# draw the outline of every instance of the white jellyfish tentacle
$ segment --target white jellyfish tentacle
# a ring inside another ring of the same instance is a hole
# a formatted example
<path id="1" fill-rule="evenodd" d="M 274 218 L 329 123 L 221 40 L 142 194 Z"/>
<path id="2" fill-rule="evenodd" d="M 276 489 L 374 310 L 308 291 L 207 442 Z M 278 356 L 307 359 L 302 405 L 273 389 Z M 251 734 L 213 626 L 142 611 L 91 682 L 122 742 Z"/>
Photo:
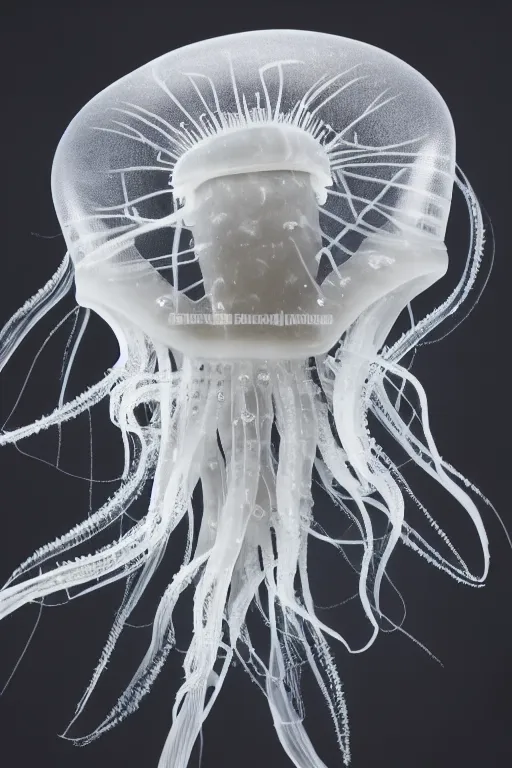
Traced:
<path id="1" fill-rule="evenodd" d="M 293 675 L 293 667 L 285 664 L 282 646 L 275 631 L 276 619 L 275 603 L 271 594 L 269 602 L 269 620 L 272 628 L 271 635 L 269 668 L 266 677 L 266 692 L 277 735 L 286 753 L 297 768 L 305 768 L 309 766 L 316 768 L 326 768 L 325 763 L 319 758 L 291 701 L 284 684 L 287 673 Z"/>
<path id="2" fill-rule="evenodd" d="M 55 409 L 52 413 L 35 421 L 34 423 L 0 434 L 0 446 L 16 442 L 50 427 L 77 417 L 81 413 L 101 401 L 108 393 L 114 383 L 123 375 L 119 369 L 113 369 L 101 381 L 91 387 L 83 393 L 65 404 L 60 408 Z"/>
<path id="3" fill-rule="evenodd" d="M 489 567 L 489 545 L 482 518 L 476 506 L 468 494 L 450 478 L 443 467 L 443 463 L 433 440 L 429 425 L 427 399 L 425 391 L 416 377 L 408 371 L 400 366 L 389 364 L 390 371 L 397 373 L 413 385 L 420 402 L 423 430 L 432 464 L 424 460 L 417 449 L 417 443 L 410 431 L 402 421 L 400 425 L 400 433 L 395 432 L 395 436 L 419 465 L 431 476 L 439 482 L 459 503 L 467 512 L 473 523 L 480 539 L 484 560 L 482 575 L 478 577 L 472 577 L 474 581 L 482 582 L 486 579 Z M 407 447 L 407 445 L 414 445 L 416 450 Z"/>
<path id="4" fill-rule="evenodd" d="M 131 478 L 125 481 L 108 502 L 85 521 L 77 525 L 67 533 L 39 549 L 19 566 L 8 579 L 5 586 L 16 580 L 34 568 L 38 567 L 50 558 L 57 557 L 91 538 L 109 526 L 123 514 L 125 510 L 141 493 L 147 478 L 147 467 L 142 455 L 133 462 Z"/>
<path id="5" fill-rule="evenodd" d="M 0 371 L 2 370 L 30 330 L 61 300 L 72 287 L 74 278 L 72 260 L 67 252 L 64 259 L 56 272 L 38 292 L 24 303 L 22 307 L 13 315 L 0 332 Z"/>
<path id="6" fill-rule="evenodd" d="M 73 314 L 74 316 L 74 324 L 76 324 L 76 319 L 79 308 L 75 307 L 66 314 L 54 327 L 48 334 L 46 338 L 39 348 L 33 358 L 29 369 L 25 377 L 24 381 L 19 390 L 18 395 L 11 409 L 3 423 L 2 428 L 3 430 L 8 422 L 9 422 L 15 411 L 22 397 L 37 362 L 44 350 L 46 346 L 52 338 Z"/>
<path id="7" fill-rule="evenodd" d="M 178 768 L 185 768 L 203 722 L 206 694 L 210 677 L 217 658 L 218 648 L 221 641 L 224 610 L 233 570 L 237 562 L 249 517 L 254 503 L 259 475 L 259 447 L 256 438 L 255 415 L 252 422 L 246 419 L 247 407 L 254 402 L 254 392 L 245 391 L 245 379 L 248 375 L 241 366 L 234 364 L 231 378 L 234 395 L 232 399 L 232 412 L 233 416 L 231 461 L 227 470 L 227 491 L 224 505 L 219 517 L 214 544 L 202 574 L 196 586 L 194 598 L 194 637 L 184 660 L 185 682 L 178 692 L 173 710 L 173 724 L 160 759 L 160 765 L 174 765 Z"/>
<path id="8" fill-rule="evenodd" d="M 466 176 L 459 166 L 456 167 L 462 179 L 454 178 L 455 183 L 464 195 L 470 217 L 470 242 L 468 256 L 464 266 L 463 272 L 456 287 L 443 303 L 426 316 L 420 320 L 392 346 L 383 352 L 384 358 L 394 361 L 398 361 L 406 355 L 412 348 L 416 346 L 439 325 L 458 310 L 467 299 L 475 285 L 481 265 L 484 252 L 485 236 L 482 213 L 478 200 Z M 488 267 L 488 273 L 481 290 L 485 288 L 492 265 L 492 259 Z M 471 312 L 478 300 L 478 295 L 474 302 L 460 322 Z M 458 323 L 441 337 L 441 339 L 457 327 Z"/>

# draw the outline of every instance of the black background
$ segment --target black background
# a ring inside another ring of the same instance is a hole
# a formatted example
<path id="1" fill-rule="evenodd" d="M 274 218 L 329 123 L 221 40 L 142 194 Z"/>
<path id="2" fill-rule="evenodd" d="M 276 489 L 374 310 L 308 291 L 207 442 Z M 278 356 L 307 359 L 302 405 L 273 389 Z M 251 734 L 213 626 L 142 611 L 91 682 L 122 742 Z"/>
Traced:
<path id="1" fill-rule="evenodd" d="M 429 394 L 432 425 L 441 453 L 490 497 L 511 530 L 509 502 L 510 323 L 509 172 L 510 160 L 509 76 L 500 28 L 507 27 L 498 2 L 267 2 L 99 2 L 13 2 L 4 20 L 2 87 L 2 186 L 7 195 L 2 226 L 0 322 L 4 320 L 55 271 L 64 251 L 58 225 L 52 206 L 49 182 L 53 152 L 70 119 L 91 97 L 118 78 L 167 51 L 204 38 L 251 29 L 278 28 L 313 29 L 362 40 L 392 52 L 420 71 L 439 89 L 453 114 L 458 140 L 458 158 L 494 224 L 496 243 L 496 264 L 483 298 L 466 322 L 445 340 L 420 351 L 414 369 Z M 492 512 L 483 511 L 491 545 L 492 564 L 487 586 L 480 590 L 465 589 L 408 552 L 398 552 L 391 569 L 408 607 L 405 627 L 443 661 L 443 669 L 402 634 L 382 635 L 367 653 L 354 657 L 334 647 L 348 701 L 355 768 L 386 766 L 394 768 L 470 768 L 508 765 L 512 755 L 510 728 L 512 553 Z M 179 676 L 180 654 L 171 660 L 137 714 L 94 744 L 80 750 L 59 738 L 92 671 L 122 592 L 118 584 L 59 608 L 46 609 L 29 650 L 0 703 L 1 763 L 6 766 L 155 768 L 170 724 L 170 711 Z M 87 486 L 9 448 L 1 453 L 0 580 L 37 547 L 69 528 L 87 513 Z M 204 768 L 279 767 L 289 764 L 276 738 L 266 703 L 241 669 L 234 668 L 205 726 Z M 131 630 L 118 648 L 116 659 L 75 734 L 84 733 L 99 722 L 129 679 L 145 647 L 148 630 Z M 65 335 L 41 357 L 33 381 L 9 426 L 21 425 L 54 407 Z M 70 386 L 74 394 L 100 376 L 115 359 L 116 348 L 105 327 L 94 324 Z M 7 679 L 37 617 L 37 606 L 29 606 L 0 625 L 0 686 Z M 57 312 L 22 348 L 3 378 L 2 413 L 7 415 L 39 345 L 63 312 Z M 313 696 L 306 717 L 309 731 L 328 767 L 341 764 L 330 730 L 329 716 L 320 699 Z M 105 409 L 97 418 L 96 472 L 105 479 L 120 469 L 119 443 L 103 426 Z M 455 274 L 462 267 L 468 224 L 456 209 L 448 240 Z M 87 434 L 76 426 L 66 436 L 66 465 L 85 471 Z M 26 449 L 51 461 L 55 453 L 55 436 L 27 443 Z M 337 601 L 339 569 L 325 580 L 324 603 Z M 480 566 L 471 528 L 460 525 L 476 569 Z M 464 517 L 453 504 L 434 510 L 437 520 Z M 149 595 L 137 620 L 150 621 L 158 591 Z M 424 299 L 426 308 L 445 296 L 448 286 L 438 285 Z"/>

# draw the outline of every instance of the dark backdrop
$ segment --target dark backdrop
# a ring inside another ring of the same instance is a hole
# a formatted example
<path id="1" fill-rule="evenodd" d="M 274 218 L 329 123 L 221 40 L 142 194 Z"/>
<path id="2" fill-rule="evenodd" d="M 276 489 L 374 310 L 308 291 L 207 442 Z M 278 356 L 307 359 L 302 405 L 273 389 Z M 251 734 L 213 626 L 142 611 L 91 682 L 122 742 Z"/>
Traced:
<path id="1" fill-rule="evenodd" d="M 510 152 L 509 78 L 500 29 L 506 25 L 500 2 L 327 2 L 323 0 L 259 2 L 57 2 L 12 2 L 4 19 L 2 186 L 7 195 L 2 226 L 0 322 L 4 320 L 55 271 L 64 249 L 53 208 L 49 182 L 53 152 L 70 119 L 98 91 L 144 63 L 176 47 L 217 35 L 267 27 L 312 29 L 360 39 L 393 52 L 424 74 L 440 91 L 452 112 L 458 137 L 458 158 L 494 223 L 497 249 L 495 268 L 483 298 L 467 321 L 444 341 L 420 351 L 414 369 L 428 391 L 433 426 L 440 452 L 489 496 L 512 529 L 508 495 L 509 465 L 510 266 L 507 174 Z M 512 757 L 510 730 L 510 670 L 512 553 L 492 512 L 483 510 L 491 544 L 492 564 L 487 586 L 479 591 L 462 587 L 408 552 L 397 553 L 391 571 L 409 610 L 404 627 L 427 646 L 445 665 L 441 667 L 402 634 L 382 635 L 369 652 L 356 657 L 334 648 L 348 699 L 355 768 L 386 766 L 397 768 L 466 768 L 506 766 Z M 117 584 L 59 608 L 45 609 L 31 645 L 0 703 L 1 763 L 7 767 L 40 765 L 54 768 L 95 766 L 155 767 L 170 723 L 170 711 L 179 676 L 180 654 L 171 660 L 137 714 L 95 744 L 81 750 L 58 738 L 93 670 L 122 591 Z M 0 579 L 4 579 L 23 558 L 87 514 L 87 485 L 7 447 L 1 454 L 1 507 Z M 284 766 L 289 764 L 276 738 L 265 701 L 240 668 L 233 669 L 205 727 L 204 768 Z M 130 629 L 76 734 L 98 723 L 131 675 L 145 646 L 148 629 Z M 58 389 L 58 367 L 66 339 L 47 346 L 11 425 L 22 424 L 53 407 Z M 96 379 L 115 359 L 116 348 L 104 326 L 95 323 L 69 386 L 74 393 Z M 38 607 L 30 605 L 0 625 L 0 687 L 9 675 L 37 617 Z M 3 380 L 2 413 L 8 415 L 36 351 L 64 310 L 53 315 L 22 348 Z M 341 764 L 331 736 L 328 712 L 313 695 L 306 719 L 313 740 L 329 767 Z M 105 408 L 95 420 L 95 472 L 104 479 L 116 474 L 120 466 L 119 444 L 104 426 Z M 77 425 L 64 434 L 63 466 L 83 472 L 87 467 L 87 430 Z M 448 238 L 456 270 L 463 264 L 468 222 L 456 212 Z M 50 461 L 55 456 L 55 435 L 27 443 L 26 450 Z M 341 569 L 326 577 L 323 603 L 335 602 L 343 592 Z M 138 622 L 150 621 L 159 589 L 155 589 L 137 615 Z M 471 528 L 460 524 L 473 565 L 480 566 Z M 449 503 L 433 510 L 439 522 L 464 516 Z M 447 287 L 440 285 L 425 299 L 426 307 L 445 296 Z M 95 505 L 104 491 L 95 489 Z"/>

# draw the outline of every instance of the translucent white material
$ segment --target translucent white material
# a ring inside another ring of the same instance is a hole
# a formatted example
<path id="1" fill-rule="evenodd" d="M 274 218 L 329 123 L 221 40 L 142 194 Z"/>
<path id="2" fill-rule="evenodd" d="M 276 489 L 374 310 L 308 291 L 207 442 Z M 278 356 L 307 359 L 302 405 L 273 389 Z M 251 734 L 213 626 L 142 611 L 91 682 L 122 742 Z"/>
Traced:
<path id="1" fill-rule="evenodd" d="M 424 389 L 400 360 L 465 301 L 475 282 L 484 245 L 480 206 L 462 172 L 456 178 L 454 132 L 447 106 L 423 76 L 389 54 L 359 42 L 312 32 L 263 30 L 210 40 L 169 53 L 110 86 L 87 105 L 70 124 L 56 152 L 52 182 L 55 205 L 70 252 L 55 277 L 13 317 L 2 333 L 0 365 L 4 365 L 31 327 L 69 290 L 74 275 L 78 303 L 105 318 L 118 338 L 121 357 L 103 381 L 66 404 L 63 390 L 57 410 L 35 423 L 0 435 L 0 443 L 11 443 L 77 416 L 107 396 L 125 447 L 125 471 L 119 491 L 87 520 L 36 552 L 17 569 L 0 593 L 0 616 L 51 593 L 86 585 L 85 592 L 128 576 L 127 592 L 91 682 L 78 707 L 80 714 L 180 520 L 188 518 L 190 532 L 183 563 L 159 603 L 149 648 L 125 693 L 100 726 L 79 743 L 96 738 L 138 708 L 174 644 L 173 610 L 185 587 L 194 584 L 193 635 L 184 662 L 185 680 L 178 693 L 159 768 L 184 768 L 235 654 L 266 695 L 281 745 L 297 768 L 324 767 L 303 727 L 298 657 L 309 664 L 330 711 L 345 766 L 350 762 L 348 722 L 342 687 L 325 638 L 336 638 L 352 653 L 371 646 L 383 621 L 379 598 L 389 559 L 400 541 L 457 580 L 477 587 L 486 578 L 489 562 L 487 537 L 469 485 L 439 454 L 431 436 Z M 318 618 L 309 585 L 308 538 L 358 554 L 358 596 L 369 632 L 359 648 Z M 368 414 L 380 423 L 408 460 L 426 472 L 467 511 L 482 544 L 482 572 L 474 574 L 410 488 L 403 470 L 371 436 Z M 443 304 L 412 328 L 390 347 L 383 347 L 394 322 L 415 296 L 444 275 L 448 262 L 444 239 L 454 180 L 464 193 L 471 217 L 472 247 L 460 281 Z M 95 553 L 62 563 L 62 555 L 120 521 L 148 481 L 153 484 L 147 515 Z M 355 535 L 344 539 L 332 538 L 315 523 L 311 486 L 313 471 Z M 416 501 L 442 545 L 441 552 L 406 522 L 406 506 Z M 246 620 L 250 605 L 256 605 L 269 629 L 269 649 L 255 649 Z M 196 545 L 191 497 L 200 483 L 204 504 Z M 135 410 L 144 403 L 151 416 L 142 427 Z M 279 446 L 271 444 L 274 425 L 279 433 Z"/>
<path id="2" fill-rule="evenodd" d="M 77 300 L 105 316 L 122 315 L 156 340 L 189 355 L 220 358 L 299 359 L 327 352 L 359 314 L 376 300 L 399 289 L 398 313 L 409 299 L 443 274 L 448 264 L 443 244 L 454 175 L 454 130 L 447 107 L 431 85 L 403 62 L 373 47 L 336 37 L 296 31 L 260 31 L 210 40 L 170 53 L 132 73 L 98 95 L 73 120 L 59 145 L 52 173 L 55 204 L 76 269 Z M 257 325 L 170 324 L 170 313 L 321 314 L 327 323 L 279 328 Z M 190 298 L 190 283 L 182 264 L 198 259 L 203 297 Z M 347 273 L 342 264 L 352 255 L 357 256 Z M 406 253 L 405 264 L 395 258 Z"/>

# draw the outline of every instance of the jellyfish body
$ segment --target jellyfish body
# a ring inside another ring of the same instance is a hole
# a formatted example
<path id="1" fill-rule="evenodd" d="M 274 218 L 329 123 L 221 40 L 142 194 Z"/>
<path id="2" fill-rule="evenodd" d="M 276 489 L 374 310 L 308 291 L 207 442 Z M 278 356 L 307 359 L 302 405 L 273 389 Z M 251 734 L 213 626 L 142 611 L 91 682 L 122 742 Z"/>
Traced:
<path id="1" fill-rule="evenodd" d="M 468 182 L 455 176 L 454 128 L 445 103 L 426 79 L 393 56 L 362 43 L 318 33 L 266 30 L 208 40 L 165 55 L 105 89 L 77 115 L 62 138 L 53 165 L 52 193 L 70 254 L 56 275 L 4 328 L 1 363 L 5 363 L 30 327 L 75 283 L 78 304 L 103 316 L 119 339 L 120 360 L 99 384 L 34 424 L 0 435 L 0 443 L 12 442 L 76 416 L 109 395 L 112 419 L 122 432 L 126 461 L 119 491 L 85 521 L 35 553 L 16 570 L 0 593 L 0 617 L 56 591 L 128 578 L 126 593 L 94 675 L 76 711 L 79 716 L 180 520 L 189 519 L 190 532 L 182 566 L 159 601 L 149 648 L 123 696 L 96 730 L 78 743 L 90 742 L 136 709 L 174 646 L 173 610 L 184 589 L 194 583 L 193 634 L 184 662 L 185 677 L 173 708 L 173 723 L 160 760 L 160 768 L 184 768 L 235 655 L 267 697 L 280 742 L 297 768 L 323 767 L 303 727 L 296 648 L 313 671 L 331 714 L 345 765 L 350 761 L 348 722 L 342 687 L 325 638 L 338 639 L 350 652 L 362 652 L 375 640 L 381 623 L 380 592 L 389 559 L 400 540 L 460 582 L 481 585 L 488 570 L 487 537 L 466 481 L 439 456 L 429 429 L 425 392 L 400 360 L 466 299 L 478 270 L 482 244 L 481 214 Z M 472 574 L 445 534 L 419 505 L 454 558 L 445 557 L 406 522 L 406 501 L 416 501 L 402 471 L 370 434 L 368 414 L 376 418 L 411 461 L 424 470 L 467 510 L 482 543 L 483 574 Z M 366 643 L 357 648 L 317 617 L 308 579 L 308 541 L 312 536 L 336 547 L 358 549 L 358 596 L 369 626 Z M 458 286 L 445 302 L 388 348 L 383 346 L 399 315 L 416 296 L 445 274 L 448 262 L 444 239 L 454 180 L 462 188 L 474 219 L 474 247 Z M 153 483 L 147 515 L 108 545 L 79 559 L 62 562 L 62 556 L 120 520 L 147 482 Z M 333 540 L 316 526 L 311 488 L 313 472 L 357 535 Z M 263 655 L 254 647 L 246 620 L 252 606 L 269 628 L 269 650 Z M 402 393 L 409 386 L 419 403 L 414 430 L 388 388 L 391 378 Z M 197 538 L 190 498 L 200 483 L 203 506 Z M 375 516 L 386 520 L 386 531 L 376 547 Z M 142 403 L 151 411 L 147 424 L 141 425 L 134 414 Z"/>

